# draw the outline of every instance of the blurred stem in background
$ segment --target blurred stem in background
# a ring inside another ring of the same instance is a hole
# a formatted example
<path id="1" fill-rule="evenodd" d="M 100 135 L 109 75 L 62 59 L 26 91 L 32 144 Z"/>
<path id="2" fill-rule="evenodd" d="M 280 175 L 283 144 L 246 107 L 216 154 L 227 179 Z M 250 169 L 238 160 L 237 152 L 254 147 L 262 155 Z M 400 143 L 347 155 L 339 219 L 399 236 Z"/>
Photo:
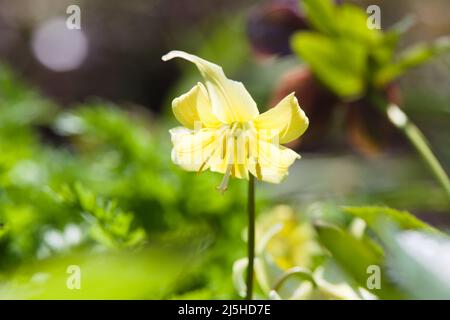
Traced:
<path id="1" fill-rule="evenodd" d="M 249 177 L 248 194 L 248 237 L 247 241 L 248 245 L 248 262 L 247 281 L 246 280 L 247 287 L 246 300 L 252 300 L 253 290 L 254 267 L 255 245 L 255 194 L 254 177 L 250 173 Z"/>
<path id="2" fill-rule="evenodd" d="M 406 137 L 414 147 L 436 179 L 445 191 L 450 205 L 450 181 L 445 171 L 432 151 L 426 138 L 415 124 L 411 122 L 407 115 L 401 110 L 399 106 L 393 103 L 389 103 L 379 96 L 375 96 L 374 100 L 377 106 L 379 106 L 393 125 L 403 132 Z"/>

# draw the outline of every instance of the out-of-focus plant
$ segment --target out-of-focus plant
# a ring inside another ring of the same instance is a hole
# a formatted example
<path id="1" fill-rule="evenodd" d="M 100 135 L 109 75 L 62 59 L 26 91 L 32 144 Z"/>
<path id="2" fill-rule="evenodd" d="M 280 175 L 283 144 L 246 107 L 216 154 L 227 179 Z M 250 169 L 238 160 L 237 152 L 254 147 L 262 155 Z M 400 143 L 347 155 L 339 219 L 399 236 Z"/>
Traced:
<path id="1" fill-rule="evenodd" d="M 278 206 L 258 220 L 257 254 L 255 268 L 259 297 L 266 299 L 376 299 L 432 298 L 443 299 L 448 298 L 448 286 L 445 278 L 448 255 L 443 252 L 448 244 L 448 237 L 407 212 L 383 207 L 350 207 L 342 209 L 350 222 L 334 225 L 318 221 L 299 220 L 293 209 L 287 206 Z M 236 261 L 233 268 L 233 278 L 236 288 L 241 295 L 245 294 L 245 283 L 243 274 L 247 264 L 247 259 L 243 258 Z M 421 275 L 414 279 L 418 271 Z M 423 286 L 426 290 L 419 290 Z"/>
<path id="2" fill-rule="evenodd" d="M 303 60 L 307 66 L 290 72 L 282 80 L 275 93 L 274 103 L 285 93 L 294 91 L 305 98 L 305 111 L 311 114 L 312 134 L 328 130 L 333 111 L 339 105 L 344 105 L 346 112 L 345 118 L 348 140 L 358 150 L 368 155 L 380 152 L 380 143 L 392 137 L 389 133 L 390 128 L 396 127 L 408 138 L 450 198 L 450 182 L 445 172 L 431 151 L 425 138 L 399 107 L 399 87 L 394 83 L 396 79 L 410 69 L 421 64 L 438 55 L 450 51 L 450 41 L 446 36 L 428 44 L 417 44 L 396 55 L 395 50 L 402 34 L 407 30 L 408 20 L 402 22 L 385 31 L 369 28 L 365 11 L 358 7 L 350 4 L 336 5 L 332 0 L 302 0 L 297 3 L 297 11 L 302 13 L 304 22 L 290 38 L 290 46 L 293 52 Z M 268 15 L 277 13 L 282 17 L 286 17 L 287 13 L 295 9 L 280 11 L 276 4 L 283 5 L 283 1 L 275 1 L 266 10 Z M 314 129 L 315 124 L 320 127 Z"/>
<path id="3" fill-rule="evenodd" d="M 261 5 L 255 6 L 251 11 L 247 23 L 247 34 L 253 51 L 257 57 L 266 58 L 274 55 L 283 56 L 292 54 L 292 49 L 289 43 L 290 37 L 296 32 L 300 30 L 310 30 L 311 28 L 306 17 L 305 12 L 299 5 L 299 0 L 277 0 L 273 1 L 268 1 Z M 334 0 L 338 4 L 342 2 L 341 0 Z"/>
<path id="4" fill-rule="evenodd" d="M 450 276 L 448 267 L 450 262 L 450 237 L 442 234 L 432 234 L 421 231 L 401 231 L 388 225 L 387 229 L 382 236 L 386 246 L 391 253 L 388 257 L 387 265 L 390 271 L 390 275 L 398 285 L 414 299 L 444 299 L 448 300 L 450 297 Z"/>
<path id="5" fill-rule="evenodd" d="M 174 289 L 179 278 L 183 273 L 182 267 L 186 265 L 186 253 L 192 249 L 187 247 L 162 249 L 152 246 L 138 252 L 123 251 L 119 252 L 89 252 L 82 251 L 63 256 L 56 256 L 27 265 L 20 266 L 12 272 L 5 275 L 0 274 L 0 299 L 119 299 L 166 298 Z M 76 266 L 80 272 L 80 290 L 68 289 L 68 266 Z"/>
<path id="6" fill-rule="evenodd" d="M 55 194 L 57 201 L 61 201 L 62 204 L 67 206 L 69 210 L 74 210 L 80 212 L 90 225 L 90 231 L 92 238 L 107 247 L 116 248 L 133 247 L 142 243 L 146 238 L 146 233 L 144 229 L 133 221 L 134 217 L 131 212 L 125 212 L 118 206 L 117 201 L 109 201 L 95 194 L 79 184 L 75 184 L 72 189 L 67 186 L 63 186 L 60 191 Z"/>
<path id="7" fill-rule="evenodd" d="M 450 241 L 450 236 L 422 222 L 407 212 L 388 208 L 374 207 L 355 207 L 344 209 L 348 214 L 360 217 L 365 220 L 374 236 L 383 246 L 385 253 L 385 268 L 383 275 L 389 277 L 394 285 L 407 296 L 413 299 L 450 299 L 450 288 L 448 278 L 448 263 L 450 258 L 448 248 Z"/>
<path id="8" fill-rule="evenodd" d="M 244 186 L 237 181 L 229 191 L 230 197 L 218 197 L 208 191 L 220 183 L 220 177 L 211 175 L 193 176 L 179 169 L 170 162 L 170 145 L 167 140 L 166 123 L 152 120 L 152 115 L 137 109 L 126 111 L 105 102 L 97 101 L 63 110 L 25 85 L 7 68 L 2 66 L 0 70 L 0 211 L 0 290 L 3 297 L 39 298 L 44 296 L 36 294 L 13 296 L 11 292 L 19 292 L 39 278 L 39 274 L 62 272 L 55 281 L 39 283 L 38 291 L 46 291 L 45 297 L 53 297 L 67 289 L 59 279 L 67 275 L 62 267 L 65 262 L 84 264 L 85 258 L 77 255 L 80 250 L 88 261 L 100 252 L 107 255 L 119 252 L 125 257 L 131 252 L 143 252 L 150 246 L 163 246 L 168 248 L 179 243 L 192 243 L 186 253 L 197 258 L 191 268 L 184 268 L 186 273 L 163 297 L 193 296 L 198 292 L 204 292 L 206 298 L 218 297 L 227 298 L 233 297 L 232 282 L 222 280 L 229 276 L 229 269 L 240 252 L 228 251 L 228 247 L 238 247 L 240 240 L 234 236 L 240 231 L 241 217 L 233 213 L 245 205 Z M 162 296 L 149 289 L 144 279 L 141 287 L 126 291 L 120 282 L 110 294 L 96 290 L 85 291 L 87 297 L 155 298 Z M 135 263 L 159 263 L 158 254 L 148 259 L 137 259 Z M 136 287 L 139 282 L 138 278 L 145 275 L 140 266 L 136 266 Z M 61 262 L 50 268 L 51 260 L 61 258 Z M 126 281 L 126 277 L 118 277 L 118 282 Z M 155 268 L 155 273 L 169 270 Z M 29 270 L 20 266 L 33 265 Z M 49 289 L 59 283 L 62 287 Z M 176 264 L 182 266 L 183 261 L 177 260 Z M 176 272 L 170 278 L 179 277 Z M 82 298 L 83 293 L 74 296 Z M 102 273 L 97 268 L 95 274 Z"/>
<path id="9" fill-rule="evenodd" d="M 431 237 L 446 237 L 441 232 L 425 223 L 406 211 L 401 211 L 384 207 L 349 207 L 343 208 L 344 212 L 358 221 L 363 221 L 364 225 L 357 226 L 351 225 L 349 229 L 342 226 L 332 226 L 325 224 L 317 224 L 316 228 L 320 242 L 329 252 L 336 263 L 361 286 L 367 289 L 380 298 L 386 299 L 396 299 L 411 298 L 411 291 L 406 290 L 399 282 L 398 275 L 404 273 L 399 264 L 393 267 L 392 260 L 398 254 L 393 237 L 393 225 L 397 232 L 417 232 L 429 235 Z M 434 277 L 433 271 L 428 270 L 424 277 Z M 370 278 L 378 280 L 372 283 Z M 426 244 L 429 250 L 434 250 Z M 412 280 L 411 285 L 416 282 Z M 445 295 L 440 295 L 441 299 Z"/>
<path id="10" fill-rule="evenodd" d="M 359 287 L 338 267 L 334 261 L 327 256 L 325 251 L 320 248 L 316 231 L 308 220 L 301 221 L 293 208 L 285 205 L 279 205 L 258 219 L 257 228 L 257 254 L 255 271 L 260 297 L 268 299 L 361 299 L 375 298 L 363 287 Z M 247 264 L 247 259 L 243 258 L 236 261 L 233 267 L 233 277 L 236 289 L 242 296 L 245 292 L 245 283 L 243 279 L 243 273 Z"/>

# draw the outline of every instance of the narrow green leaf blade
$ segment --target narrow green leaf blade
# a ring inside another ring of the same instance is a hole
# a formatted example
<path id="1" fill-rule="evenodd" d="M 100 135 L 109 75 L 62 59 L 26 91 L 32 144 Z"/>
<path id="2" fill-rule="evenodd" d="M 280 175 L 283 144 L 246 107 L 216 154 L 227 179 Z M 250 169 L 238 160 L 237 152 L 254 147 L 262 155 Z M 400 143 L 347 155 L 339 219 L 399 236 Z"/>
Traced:
<path id="1" fill-rule="evenodd" d="M 400 232 L 394 228 L 384 225 L 383 228 L 384 231 L 381 236 L 385 243 L 388 253 L 387 263 L 389 267 L 389 272 L 393 280 L 414 299 L 450 299 L 450 238 L 443 235 L 431 234 L 419 231 L 406 231 Z"/>
<path id="2" fill-rule="evenodd" d="M 381 298 L 394 299 L 401 298 L 401 294 L 396 290 L 384 275 L 386 272 L 382 271 L 381 282 L 381 289 L 371 289 L 367 287 L 367 281 L 370 275 L 368 272 L 370 266 L 378 266 L 383 271 L 384 260 L 383 251 L 367 238 L 358 239 L 338 228 L 330 226 L 321 225 L 316 227 L 320 241 L 331 253 L 336 262 L 350 275 L 351 275 L 360 286 L 368 290 Z"/>
<path id="3" fill-rule="evenodd" d="M 369 227 L 373 228 L 377 227 L 377 224 L 382 220 L 386 220 L 390 221 L 394 223 L 399 227 L 403 229 L 418 229 L 432 231 L 437 231 L 433 227 L 420 220 L 410 213 L 406 211 L 401 211 L 387 207 L 369 206 L 364 207 L 348 207 L 344 208 L 345 212 L 355 217 L 361 218 L 366 222 Z"/>
<path id="4" fill-rule="evenodd" d="M 442 54 L 450 51 L 450 37 L 443 37 L 430 44 L 419 44 L 405 50 L 399 57 L 395 63 L 389 64 L 377 71 L 374 77 L 375 85 L 380 87 L 384 86 L 403 74 L 410 69 L 424 63 L 430 59 Z"/>

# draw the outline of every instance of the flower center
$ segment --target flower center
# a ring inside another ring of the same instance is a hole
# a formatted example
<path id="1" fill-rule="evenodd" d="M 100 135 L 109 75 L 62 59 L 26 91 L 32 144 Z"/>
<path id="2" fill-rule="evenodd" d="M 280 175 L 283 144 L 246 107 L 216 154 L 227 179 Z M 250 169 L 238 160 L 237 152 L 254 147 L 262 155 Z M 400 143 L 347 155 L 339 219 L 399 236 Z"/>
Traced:
<path id="1" fill-rule="evenodd" d="M 230 176 L 235 176 L 236 165 L 244 164 L 249 153 L 248 140 L 248 135 L 247 130 L 249 130 L 249 125 L 250 124 L 246 123 L 235 122 L 230 125 L 228 125 L 225 133 L 223 137 L 222 148 L 222 157 L 223 161 L 226 161 L 227 165 L 225 173 L 221 183 L 217 188 L 222 194 L 227 190 Z"/>

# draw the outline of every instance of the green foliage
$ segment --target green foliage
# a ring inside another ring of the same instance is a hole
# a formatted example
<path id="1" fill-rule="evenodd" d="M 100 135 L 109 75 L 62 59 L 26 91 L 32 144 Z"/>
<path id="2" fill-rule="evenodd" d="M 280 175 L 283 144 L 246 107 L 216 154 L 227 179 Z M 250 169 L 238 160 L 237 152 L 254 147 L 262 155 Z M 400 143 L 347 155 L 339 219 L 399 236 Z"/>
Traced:
<path id="1" fill-rule="evenodd" d="M 337 263 L 363 288 L 367 288 L 368 270 L 369 266 L 377 266 L 382 267 L 384 263 L 383 250 L 370 239 L 366 237 L 359 239 L 347 232 L 338 228 L 325 225 L 318 225 L 316 228 L 318 233 L 319 239 L 324 246 L 328 249 Z M 392 299 L 402 297 L 385 278 L 382 278 L 381 289 L 371 289 L 372 292 L 381 298 L 385 298 Z"/>
<path id="2" fill-rule="evenodd" d="M 403 74 L 408 70 L 423 63 L 432 58 L 443 53 L 450 51 L 450 37 L 443 37 L 430 44 L 420 43 L 406 49 L 393 63 L 385 64 L 378 70 L 376 72 L 374 76 L 374 81 L 377 86 L 383 86 L 387 84 Z"/>
<path id="3" fill-rule="evenodd" d="M 332 91 L 339 96 L 346 99 L 361 96 L 369 89 L 381 89 L 413 67 L 417 66 L 438 55 L 449 51 L 448 38 L 444 37 L 430 44 L 420 44 L 407 49 L 395 60 L 394 53 L 401 34 L 407 29 L 408 21 L 395 25 L 392 29 L 385 32 L 375 29 L 370 29 L 367 25 L 367 14 L 361 8 L 349 4 L 337 5 L 331 0 L 305 0 L 301 2 L 304 7 L 307 17 L 315 31 L 302 31 L 294 34 L 291 40 L 292 48 L 311 68 L 319 79 Z"/>
<path id="4" fill-rule="evenodd" d="M 314 223 L 316 233 L 312 240 L 318 242 L 323 249 L 314 252 L 314 263 L 307 267 L 298 265 L 286 267 L 276 261 L 273 250 L 278 247 L 271 241 L 276 233 L 285 238 L 282 244 L 289 243 L 288 239 L 296 239 L 293 229 L 285 229 L 282 233 L 283 224 L 273 225 L 272 229 L 261 239 L 258 248 L 256 277 L 261 290 L 257 293 L 270 299 L 406 299 L 410 298 L 429 299 L 449 299 L 448 270 L 450 238 L 415 217 L 411 213 L 384 207 L 346 207 L 341 213 L 352 219 L 350 224 L 343 219 L 335 220 L 332 225 L 325 215 Z M 244 278 L 246 259 L 237 260 L 233 269 L 233 276 L 237 290 L 245 292 Z M 293 242 L 291 249 L 294 249 L 298 242 Z M 366 225 L 370 228 L 366 233 Z M 284 252 L 289 249 L 285 249 L 278 252 Z"/>
<path id="5" fill-rule="evenodd" d="M 38 262 L 31 266 L 22 266 L 15 275 L 6 279 L 0 278 L 3 282 L 0 288 L 0 298 L 5 299 L 128 299 L 147 297 L 155 299 L 165 298 L 174 287 L 178 279 L 183 272 L 182 268 L 186 266 L 186 257 L 180 252 L 189 252 L 190 248 L 174 248 L 163 250 L 155 248 L 149 248 L 140 252 L 90 253 L 75 253 L 69 256 L 57 257 Z M 80 268 L 80 290 L 69 290 L 67 284 L 70 274 L 68 267 L 73 265 Z"/>
<path id="6" fill-rule="evenodd" d="M 136 109 L 125 111 L 113 105 L 98 100 L 63 111 L 20 82 L 10 71 L 2 67 L 0 74 L 0 186 L 0 298 L 12 297 L 11 290 L 23 293 L 17 296 L 26 298 L 71 297 L 61 279 L 66 276 L 64 264 L 68 261 L 85 265 L 99 281 L 106 281 L 101 270 L 88 266 L 95 265 L 96 252 L 125 255 L 112 264 L 118 265 L 109 276 L 118 278 L 118 283 L 103 291 L 85 291 L 72 297 L 88 297 L 153 298 L 162 297 L 161 292 L 156 293 L 157 282 L 151 283 L 144 279 L 153 271 L 157 277 L 175 279 L 171 268 L 152 269 L 148 263 L 159 264 L 159 259 L 149 261 L 138 258 L 132 286 L 127 289 L 129 278 L 119 275 L 119 266 L 132 251 L 144 255 L 148 247 L 170 247 L 181 243 L 193 245 L 180 250 L 196 258 L 189 260 L 175 260 L 174 265 L 189 272 L 163 295 L 169 297 L 207 290 L 209 297 L 233 297 L 234 292 L 229 274 L 234 259 L 242 254 L 241 250 L 229 250 L 230 247 L 246 249 L 239 236 L 243 225 L 242 214 L 245 209 L 244 184 L 233 180 L 225 197 L 214 191 L 221 179 L 220 175 L 212 173 L 197 175 L 183 171 L 170 162 L 171 145 L 166 122 L 153 120 L 151 115 Z M 35 275 L 56 273 L 56 278 L 47 283 L 43 294 L 24 294 Z M 80 237 L 79 241 L 70 241 L 70 230 L 76 230 Z"/>
<path id="7" fill-rule="evenodd" d="M 449 295 L 448 274 L 448 262 L 450 258 L 448 254 L 448 247 L 450 243 L 450 238 L 417 218 L 407 211 L 401 211 L 385 207 L 348 207 L 344 208 L 344 213 L 365 222 L 373 232 L 364 233 L 364 229 L 346 228 L 321 223 L 315 224 L 319 241 L 328 251 L 333 261 L 337 263 L 347 275 L 361 287 L 367 289 L 378 298 L 397 299 L 409 298 L 420 299 L 448 299 Z M 366 285 L 370 274 L 369 269 L 372 265 L 380 268 L 380 286 L 372 289 Z"/>
<path id="8" fill-rule="evenodd" d="M 327 34 L 337 33 L 337 29 L 334 22 L 336 15 L 336 8 L 332 2 L 332 0 L 324 0 L 310 1 L 306 0 L 301 2 L 305 10 L 305 12 L 309 19 L 311 23 L 317 30 Z"/>
<path id="9" fill-rule="evenodd" d="M 306 61 L 307 61 L 323 82 L 330 86 L 336 93 L 342 96 L 352 96 L 357 95 L 364 90 L 364 79 L 367 53 L 365 48 L 357 43 L 345 39 L 335 40 L 329 37 L 313 32 L 302 32 L 295 35 L 292 39 L 293 49 Z"/>
<path id="10" fill-rule="evenodd" d="M 361 218 L 366 222 L 368 226 L 372 228 L 376 228 L 378 224 L 382 221 L 389 221 L 390 223 L 394 223 L 399 227 L 403 229 L 416 229 L 428 231 L 435 231 L 435 229 L 422 221 L 418 219 L 410 213 L 406 211 L 401 211 L 386 207 L 382 207 L 371 206 L 367 207 L 347 207 L 343 210 L 347 213 L 355 217 Z"/>
<path id="11" fill-rule="evenodd" d="M 57 194 L 59 200 L 73 210 L 81 212 L 90 225 L 90 231 L 92 238 L 107 247 L 116 248 L 133 247 L 143 242 L 146 237 L 146 233 L 142 227 L 133 224 L 134 215 L 130 212 L 126 212 L 118 207 L 117 201 L 109 201 L 96 195 L 92 192 L 86 189 L 77 183 L 73 188 L 62 188 L 62 191 Z"/>
<path id="12" fill-rule="evenodd" d="M 400 231 L 388 224 L 384 226 L 383 240 L 389 252 L 388 259 L 388 264 L 391 278 L 414 299 L 450 299 L 450 294 L 449 270 L 448 265 L 450 259 L 450 237 L 442 235 L 431 234 L 420 231 Z"/>

